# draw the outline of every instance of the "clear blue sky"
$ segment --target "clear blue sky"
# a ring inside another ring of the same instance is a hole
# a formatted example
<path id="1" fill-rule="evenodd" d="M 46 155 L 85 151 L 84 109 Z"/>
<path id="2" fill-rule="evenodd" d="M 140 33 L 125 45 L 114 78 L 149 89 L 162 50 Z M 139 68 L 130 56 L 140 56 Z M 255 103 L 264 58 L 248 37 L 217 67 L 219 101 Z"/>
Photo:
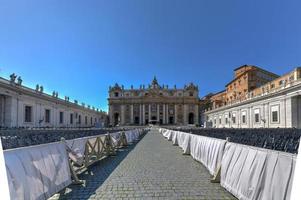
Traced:
<path id="1" fill-rule="evenodd" d="M 160 84 L 176 85 L 180 87 L 189 82 L 193 82 L 200 86 L 200 96 L 224 89 L 224 85 L 233 78 L 233 69 L 244 64 L 253 64 L 280 74 L 286 73 L 301 64 L 301 0 L 293 0 L 187 0 L 81 0 L 0 0 L 0 76 L 6 77 L 13 72 L 22 76 L 25 85 L 33 87 L 38 83 L 43 85 L 47 91 L 58 90 L 61 96 L 67 95 L 82 102 L 107 110 L 107 97 L 108 87 L 116 82 L 123 84 L 129 88 L 132 83 L 136 88 L 141 84 L 148 84 L 156 74 Z"/>

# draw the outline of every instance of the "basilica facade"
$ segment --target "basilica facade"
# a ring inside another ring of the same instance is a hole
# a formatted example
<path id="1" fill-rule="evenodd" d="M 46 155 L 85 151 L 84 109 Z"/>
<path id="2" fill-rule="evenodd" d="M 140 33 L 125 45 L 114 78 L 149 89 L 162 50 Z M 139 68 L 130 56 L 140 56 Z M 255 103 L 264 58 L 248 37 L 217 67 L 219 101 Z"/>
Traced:
<path id="1" fill-rule="evenodd" d="M 126 125 L 146 125 L 152 123 L 152 124 L 171 125 L 188 125 L 190 124 L 199 125 L 199 94 L 198 87 L 192 83 L 183 87 L 185 88 L 177 89 L 176 86 L 169 88 L 168 85 L 160 85 L 155 77 L 149 86 L 140 85 L 139 89 L 134 89 L 132 85 L 130 89 L 125 89 L 124 86 L 116 84 L 112 87 L 109 88 L 109 96 L 108 100 L 109 104 L 109 117 L 110 125 L 114 126 L 119 125 L 123 126 Z"/>

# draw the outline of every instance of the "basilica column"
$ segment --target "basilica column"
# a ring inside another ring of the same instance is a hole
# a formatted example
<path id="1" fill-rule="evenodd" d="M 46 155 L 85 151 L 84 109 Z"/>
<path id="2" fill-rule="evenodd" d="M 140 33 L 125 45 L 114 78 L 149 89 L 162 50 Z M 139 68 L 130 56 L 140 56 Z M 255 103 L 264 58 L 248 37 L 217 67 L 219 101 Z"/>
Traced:
<path id="1" fill-rule="evenodd" d="M 186 104 L 184 104 L 184 110 L 183 108 L 184 112 L 184 125 L 187 125 L 188 123 L 188 114 L 189 116 L 188 109 L 188 105 Z"/>
<path id="2" fill-rule="evenodd" d="M 132 103 L 131 105 L 131 121 L 130 119 L 132 125 L 133 123 L 134 125 L 134 107 Z"/>
<path id="3" fill-rule="evenodd" d="M 160 106 L 161 105 L 157 104 L 157 121 L 159 124 L 160 120 Z"/>
<path id="4" fill-rule="evenodd" d="M 195 124 L 198 125 L 199 125 L 199 109 L 198 105 L 195 105 Z"/>
<path id="5" fill-rule="evenodd" d="M 166 108 L 166 124 L 169 124 L 169 106 L 167 103 Z"/>
<path id="6" fill-rule="evenodd" d="M 121 105 L 121 117 L 120 115 L 121 119 L 121 123 L 120 121 L 121 125 L 124 125 L 125 123 L 125 105 Z"/>
<path id="7" fill-rule="evenodd" d="M 174 108 L 175 112 L 174 110 L 175 118 L 174 116 L 175 120 L 174 118 L 174 124 L 177 124 L 177 104 L 175 104 Z"/>
<path id="8" fill-rule="evenodd" d="M 145 122 L 145 104 L 143 104 L 142 107 L 142 123 L 144 126 Z"/>
<path id="9" fill-rule="evenodd" d="M 142 106 L 143 105 L 139 104 L 139 124 L 142 125 L 143 124 L 142 121 Z"/>
<path id="10" fill-rule="evenodd" d="M 163 124 L 166 124 L 166 106 L 167 105 L 163 104 Z"/>
<path id="11" fill-rule="evenodd" d="M 109 120 L 111 125 L 113 125 L 113 110 L 112 105 L 109 105 Z"/>
<path id="12" fill-rule="evenodd" d="M 148 120 L 150 123 L 151 117 L 151 104 L 149 104 L 149 115 Z"/>

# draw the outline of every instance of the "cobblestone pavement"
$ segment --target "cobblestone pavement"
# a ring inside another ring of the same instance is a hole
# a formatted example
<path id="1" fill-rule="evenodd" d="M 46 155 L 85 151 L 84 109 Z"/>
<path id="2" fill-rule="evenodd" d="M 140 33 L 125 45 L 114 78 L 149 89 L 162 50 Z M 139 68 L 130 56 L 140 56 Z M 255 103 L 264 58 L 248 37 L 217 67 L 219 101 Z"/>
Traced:
<path id="1" fill-rule="evenodd" d="M 118 152 L 118 156 L 109 158 L 92 167 L 89 173 L 93 175 L 83 174 L 80 178 L 86 181 L 85 186 L 72 186 L 61 192 L 61 194 L 53 197 L 52 199 L 214 199 L 218 200 L 227 199 L 235 199 L 232 195 L 223 189 L 219 184 L 210 182 L 210 175 L 204 166 L 191 158 L 191 156 L 183 156 L 181 149 L 177 146 L 173 146 L 171 142 L 164 139 L 163 136 L 156 131 L 151 131 L 135 146 L 133 145 L 124 151 Z"/>

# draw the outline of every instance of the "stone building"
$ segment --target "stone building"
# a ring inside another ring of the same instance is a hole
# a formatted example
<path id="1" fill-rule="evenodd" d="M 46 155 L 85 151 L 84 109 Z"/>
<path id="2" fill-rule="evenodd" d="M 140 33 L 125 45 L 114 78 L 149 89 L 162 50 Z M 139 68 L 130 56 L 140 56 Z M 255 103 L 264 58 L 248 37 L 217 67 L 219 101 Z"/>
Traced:
<path id="1" fill-rule="evenodd" d="M 168 85 L 160 85 L 155 77 L 151 84 L 146 87 L 142 84 L 139 89 L 134 89 L 132 85 L 130 89 L 126 89 L 122 86 L 115 84 L 115 86 L 109 88 L 109 96 L 108 100 L 109 104 L 109 118 L 110 124 L 114 126 L 119 125 L 144 125 L 152 123 L 167 125 L 178 125 L 199 124 L 199 106 L 198 87 L 191 83 L 185 86 L 181 89 L 177 89 L 175 85 L 173 88 L 168 88 Z"/>
<path id="2" fill-rule="evenodd" d="M 301 128 L 301 68 L 297 68 L 292 71 L 280 77 L 271 73 L 265 73 L 266 75 L 260 75 L 256 77 L 256 82 L 245 81 L 243 85 L 236 84 L 235 91 L 243 91 L 239 97 L 234 97 L 234 85 L 232 85 L 232 90 L 229 90 L 229 83 L 226 90 L 210 96 L 210 104 L 204 114 L 206 119 L 206 126 L 221 128 L 227 127 L 240 128 L 288 128 L 292 127 Z M 237 76 L 234 81 L 229 82 L 232 84 L 237 81 Z M 263 78 L 262 82 L 257 79 Z M 228 98 L 232 95 L 232 99 Z M 247 75 L 247 80 L 250 78 Z M 254 76 L 251 80 L 255 78 Z"/>
<path id="3" fill-rule="evenodd" d="M 60 99 L 57 92 L 55 92 L 51 95 L 45 93 L 42 86 L 37 85 L 35 90 L 22 85 L 22 79 L 18 77 L 13 73 L 10 80 L 5 79 L 0 77 L 0 128 L 23 127 L 38 127 L 36 128 L 45 127 L 55 127 L 53 128 L 62 127 L 100 127 L 106 125 L 107 117 L 106 113 L 95 108 L 84 104 L 79 104 L 75 99 L 72 103 L 67 96 L 65 99 Z"/>

